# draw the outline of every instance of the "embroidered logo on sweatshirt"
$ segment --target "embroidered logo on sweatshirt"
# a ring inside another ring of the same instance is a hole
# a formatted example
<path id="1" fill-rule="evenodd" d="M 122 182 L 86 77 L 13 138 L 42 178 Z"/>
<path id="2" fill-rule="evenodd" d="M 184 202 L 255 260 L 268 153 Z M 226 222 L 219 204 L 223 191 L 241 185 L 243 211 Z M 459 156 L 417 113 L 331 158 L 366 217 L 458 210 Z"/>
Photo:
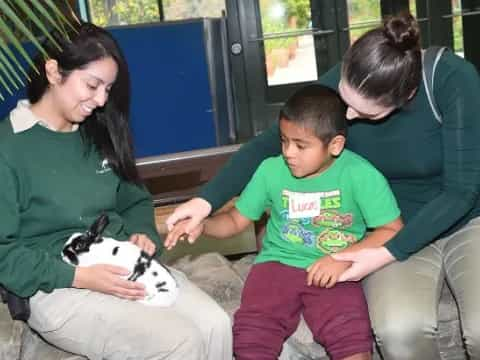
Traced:
<path id="1" fill-rule="evenodd" d="M 99 165 L 99 167 L 96 171 L 97 174 L 103 174 L 111 171 L 111 169 L 109 165 L 108 159 L 104 158 Z"/>

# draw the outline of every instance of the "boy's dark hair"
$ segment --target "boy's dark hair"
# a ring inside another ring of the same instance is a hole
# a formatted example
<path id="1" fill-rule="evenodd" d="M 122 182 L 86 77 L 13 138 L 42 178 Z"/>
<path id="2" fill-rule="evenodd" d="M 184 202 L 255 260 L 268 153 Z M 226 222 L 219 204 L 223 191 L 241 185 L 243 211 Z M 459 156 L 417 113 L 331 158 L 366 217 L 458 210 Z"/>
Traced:
<path id="1" fill-rule="evenodd" d="M 54 38 L 60 45 L 61 51 L 47 39 L 43 45 L 50 57 L 57 61 L 60 74 L 66 79 L 72 71 L 87 67 L 91 62 L 110 57 L 115 61 L 118 67 L 117 77 L 109 93 L 108 99 L 104 106 L 95 110 L 80 126 L 80 131 L 88 149 L 93 145 L 102 157 L 107 158 L 110 166 L 119 177 L 127 181 L 137 184 L 141 183 L 136 166 L 133 151 L 133 145 L 129 126 L 130 96 L 130 82 L 128 68 L 123 55 L 117 43 L 108 31 L 89 23 L 76 24 L 76 31 L 70 31 L 68 39 L 56 31 L 51 32 Z M 49 86 L 45 68 L 46 59 L 40 52 L 34 60 L 39 74 L 31 68 L 29 75 L 32 80 L 27 87 L 27 93 L 30 103 L 34 104 L 40 100 L 47 90 Z"/>
<path id="2" fill-rule="evenodd" d="M 318 84 L 313 84 L 305 87 L 294 93 L 285 103 L 279 114 L 279 120 L 284 119 L 293 123 L 312 129 L 317 137 L 326 145 L 337 135 L 342 135 L 346 137 L 347 132 L 346 111 L 346 105 L 335 91 L 325 86 Z"/>
<path id="3" fill-rule="evenodd" d="M 420 83 L 422 67 L 419 27 L 415 19 L 410 13 L 404 13 L 394 17 L 387 18 L 382 26 L 369 31 L 356 40 L 346 52 L 343 58 L 341 76 L 346 83 L 366 98 L 376 100 L 381 105 L 388 107 L 393 106 L 397 108 L 403 106 L 408 100 Z"/>

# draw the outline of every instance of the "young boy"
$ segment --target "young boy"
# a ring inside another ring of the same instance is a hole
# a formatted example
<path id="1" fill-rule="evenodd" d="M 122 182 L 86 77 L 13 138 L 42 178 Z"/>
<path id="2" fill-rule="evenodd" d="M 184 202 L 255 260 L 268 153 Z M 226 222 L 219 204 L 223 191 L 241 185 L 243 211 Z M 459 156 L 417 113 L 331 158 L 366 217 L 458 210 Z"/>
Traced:
<path id="1" fill-rule="evenodd" d="M 234 351 L 237 360 L 277 359 L 281 351 L 283 342 L 295 331 L 302 313 L 313 334 L 315 340 L 324 346 L 332 359 L 364 360 L 371 359 L 372 339 L 367 307 L 360 282 L 337 282 L 338 278 L 351 264 L 335 260 L 329 255 L 349 248 L 349 250 L 381 246 L 398 232 L 402 226 L 396 201 L 384 177 L 366 160 L 344 148 L 346 137 L 345 105 L 334 91 L 321 85 L 310 85 L 297 92 L 285 104 L 279 116 L 283 156 L 266 159 L 259 167 L 231 211 L 208 218 L 195 232 L 222 238 L 227 238 L 242 231 L 253 221 L 258 220 L 266 209 L 271 210 L 262 247 L 249 274 L 243 291 L 240 309 L 236 312 L 234 322 Z M 183 229 L 180 222 L 172 231 L 181 236 Z M 373 230 L 365 237 L 367 227 Z"/>

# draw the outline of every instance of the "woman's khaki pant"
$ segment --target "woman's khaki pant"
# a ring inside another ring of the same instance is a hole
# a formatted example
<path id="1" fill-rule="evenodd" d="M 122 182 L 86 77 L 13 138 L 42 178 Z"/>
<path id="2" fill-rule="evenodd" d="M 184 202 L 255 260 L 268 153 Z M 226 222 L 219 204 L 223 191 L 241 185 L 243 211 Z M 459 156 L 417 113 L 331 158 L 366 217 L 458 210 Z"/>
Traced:
<path id="1" fill-rule="evenodd" d="M 160 359 L 177 360 L 232 360 L 232 337 L 230 320 L 226 313 L 207 295 L 186 279 L 185 275 L 178 271 L 172 270 L 180 286 L 180 294 L 176 303 L 171 307 L 154 307 L 83 289 L 58 289 L 49 294 L 40 291 L 31 298 L 31 317 L 27 323 L 47 341 L 64 350 L 85 356 L 93 360 L 109 359 L 116 360 L 155 360 Z"/>
<path id="2" fill-rule="evenodd" d="M 480 217 L 471 221 L 456 233 L 433 243 L 405 261 L 393 263 L 369 276 L 363 283 L 369 307 L 369 311 L 377 342 L 384 360 L 441 360 L 436 338 L 438 328 L 437 315 L 440 292 L 445 279 L 453 291 L 459 310 L 464 344 L 470 360 L 480 360 Z"/>

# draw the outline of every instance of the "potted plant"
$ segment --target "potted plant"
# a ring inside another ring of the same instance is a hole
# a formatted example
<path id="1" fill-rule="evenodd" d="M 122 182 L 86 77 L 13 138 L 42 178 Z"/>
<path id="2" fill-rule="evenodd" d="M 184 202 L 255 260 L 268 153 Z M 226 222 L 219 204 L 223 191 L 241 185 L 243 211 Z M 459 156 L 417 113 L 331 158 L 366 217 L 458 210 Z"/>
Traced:
<path id="1" fill-rule="evenodd" d="M 271 40 L 267 40 L 264 44 L 265 52 L 265 67 L 266 65 L 267 78 L 268 78 L 272 77 L 275 72 L 277 65 L 277 59 L 273 56 L 272 51 L 273 49 Z"/>
<path id="2" fill-rule="evenodd" d="M 64 0 L 63 4 L 58 1 L 50 0 L 0 0 L 0 101 L 4 100 L 5 93 L 12 95 L 13 91 L 25 86 L 25 82 L 29 81 L 25 66 L 35 66 L 22 41 L 27 41 L 33 44 L 44 56 L 49 57 L 41 45 L 39 40 L 40 36 L 48 38 L 55 43 L 50 34 L 50 29 L 56 29 L 67 36 L 67 27 L 74 28 L 64 14 L 68 12 L 72 19 L 77 21 L 68 1 Z M 22 65 L 23 61 L 27 65 Z"/>

